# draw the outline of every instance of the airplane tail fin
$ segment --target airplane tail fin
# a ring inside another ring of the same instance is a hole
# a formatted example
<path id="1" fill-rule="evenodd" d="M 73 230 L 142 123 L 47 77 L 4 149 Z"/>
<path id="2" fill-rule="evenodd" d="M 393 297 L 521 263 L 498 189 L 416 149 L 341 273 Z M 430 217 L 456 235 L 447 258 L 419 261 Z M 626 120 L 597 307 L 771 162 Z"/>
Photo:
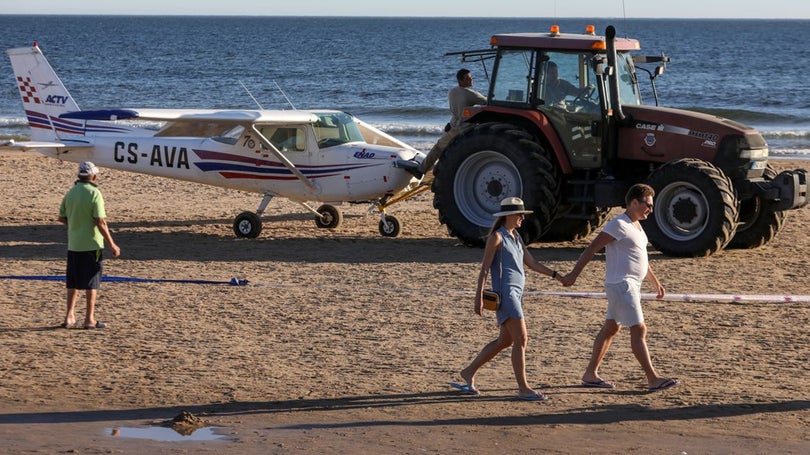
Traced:
<path id="1" fill-rule="evenodd" d="M 58 118 L 63 113 L 79 111 L 79 107 L 44 56 L 36 43 L 32 47 L 16 48 L 7 50 L 16 79 L 29 125 L 31 129 L 31 141 L 47 141 L 60 140 L 60 135 L 84 135 L 83 125 L 74 121 Z"/>

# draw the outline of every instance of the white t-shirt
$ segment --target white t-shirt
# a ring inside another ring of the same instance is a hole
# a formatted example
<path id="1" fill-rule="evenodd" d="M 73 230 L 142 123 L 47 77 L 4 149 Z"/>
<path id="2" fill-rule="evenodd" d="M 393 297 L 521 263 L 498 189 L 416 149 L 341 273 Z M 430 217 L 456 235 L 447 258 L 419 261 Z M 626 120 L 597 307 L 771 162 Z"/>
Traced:
<path id="1" fill-rule="evenodd" d="M 606 247 L 606 268 L 605 283 L 610 284 L 619 283 L 629 278 L 642 282 L 648 273 L 648 260 L 647 247 L 648 239 L 642 228 L 633 223 L 627 215 L 623 213 L 606 224 L 602 231 L 613 237 L 615 241 L 609 243 Z"/>

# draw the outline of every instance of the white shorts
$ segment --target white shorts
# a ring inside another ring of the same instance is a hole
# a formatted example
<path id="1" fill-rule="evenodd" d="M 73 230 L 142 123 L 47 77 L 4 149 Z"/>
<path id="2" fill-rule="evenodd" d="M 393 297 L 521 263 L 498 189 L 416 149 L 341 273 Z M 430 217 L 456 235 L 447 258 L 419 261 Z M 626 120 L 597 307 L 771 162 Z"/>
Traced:
<path id="1" fill-rule="evenodd" d="M 605 284 L 605 289 L 608 301 L 608 305 L 606 319 L 614 319 L 619 325 L 630 327 L 643 323 L 644 319 L 641 306 L 641 283 L 634 280 L 627 280 L 622 282 L 613 284 Z"/>

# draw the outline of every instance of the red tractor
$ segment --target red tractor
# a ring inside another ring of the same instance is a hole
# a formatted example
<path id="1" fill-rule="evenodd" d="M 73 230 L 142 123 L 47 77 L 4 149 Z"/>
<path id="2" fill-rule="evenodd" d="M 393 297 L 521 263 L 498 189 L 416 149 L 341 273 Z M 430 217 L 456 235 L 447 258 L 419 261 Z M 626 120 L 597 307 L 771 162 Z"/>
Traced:
<path id="1" fill-rule="evenodd" d="M 526 218 L 520 232 L 526 242 L 572 240 L 586 236 L 603 223 L 610 208 L 624 205 L 624 195 L 631 185 L 644 181 L 656 190 L 655 210 L 643 225 L 653 246 L 669 256 L 708 256 L 727 247 L 754 248 L 769 242 L 783 226 L 785 211 L 802 207 L 808 203 L 806 170 L 800 169 L 776 173 L 768 163 L 768 147 L 762 136 L 751 127 L 716 116 L 659 106 L 654 81 L 663 71 L 668 57 L 631 55 L 641 47 L 636 39 L 617 38 L 615 28 L 608 26 L 604 37 L 595 35 L 592 25 L 584 34 L 562 34 L 555 25 L 549 33 L 498 34 L 491 37 L 491 49 L 458 52 L 463 61 L 479 61 L 492 67 L 486 105 L 471 107 L 465 114 L 465 129 L 447 146 L 434 170 L 433 203 L 449 233 L 470 245 L 481 246 L 503 198 L 518 195 L 534 213 Z M 638 81 L 639 69 L 649 75 L 656 106 L 642 105 Z M 642 64 L 658 64 L 652 71 Z"/>

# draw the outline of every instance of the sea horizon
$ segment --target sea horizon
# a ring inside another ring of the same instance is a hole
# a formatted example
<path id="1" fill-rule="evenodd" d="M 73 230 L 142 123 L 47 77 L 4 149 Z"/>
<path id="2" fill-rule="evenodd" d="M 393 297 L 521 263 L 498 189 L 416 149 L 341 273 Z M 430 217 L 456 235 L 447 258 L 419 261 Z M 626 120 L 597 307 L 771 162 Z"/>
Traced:
<path id="1" fill-rule="evenodd" d="M 448 117 L 446 93 L 455 83 L 453 74 L 460 66 L 468 66 L 476 76 L 475 90 L 486 91 L 486 79 L 483 67 L 444 56 L 447 52 L 487 48 L 491 34 L 505 32 L 546 31 L 551 24 L 560 25 L 563 32 L 582 32 L 586 25 L 595 25 L 600 35 L 608 23 L 616 26 L 620 35 L 640 39 L 643 55 L 667 54 L 672 60 L 656 83 L 662 105 L 720 116 L 754 127 L 763 134 L 775 157 L 810 158 L 810 90 L 798 69 L 810 54 L 810 50 L 795 47 L 796 42 L 810 42 L 810 19 L 512 18 L 476 18 L 355 16 L 47 15 L 0 14 L 0 43 L 5 49 L 30 45 L 36 41 L 82 109 L 137 107 L 194 108 L 257 108 L 242 83 L 265 109 L 289 109 L 288 97 L 297 109 L 328 108 L 344 110 L 424 151 L 437 140 Z M 28 127 L 7 57 L 0 67 L 0 138 L 25 139 Z M 645 74 L 639 73 L 647 104 L 652 103 Z M 740 42 L 746 44 L 745 61 L 739 57 Z"/>

